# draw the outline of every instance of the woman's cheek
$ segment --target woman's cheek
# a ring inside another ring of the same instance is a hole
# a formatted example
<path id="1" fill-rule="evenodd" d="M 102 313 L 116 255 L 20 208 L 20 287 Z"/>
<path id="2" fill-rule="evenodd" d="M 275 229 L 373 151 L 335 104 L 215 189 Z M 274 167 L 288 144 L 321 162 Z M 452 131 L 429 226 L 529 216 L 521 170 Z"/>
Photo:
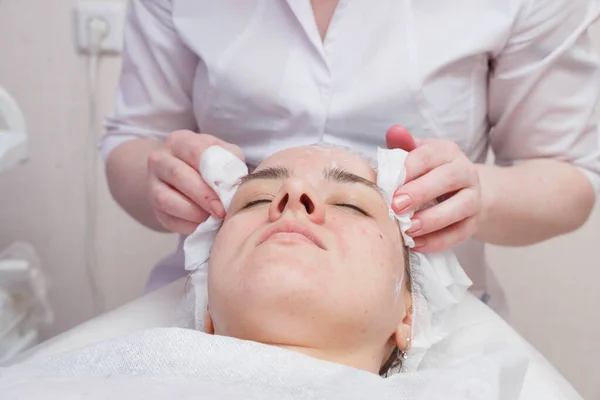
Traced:
<path id="1" fill-rule="evenodd" d="M 235 223 L 228 226 L 229 232 L 227 232 L 227 238 L 234 238 L 236 248 L 232 248 L 232 250 L 242 251 L 251 239 L 256 239 L 256 233 L 263 230 L 269 223 L 266 207 L 261 207 L 262 209 L 258 209 L 238 215 L 234 220 Z"/>
<path id="2" fill-rule="evenodd" d="M 241 244 L 242 244 L 243 240 L 248 234 L 249 228 L 247 224 L 245 224 L 241 215 L 237 215 L 225 220 L 215 239 L 214 248 L 214 252 L 227 250 L 224 252 L 228 254 L 238 251 Z"/>
<path id="3" fill-rule="evenodd" d="M 359 248 L 361 254 L 369 254 L 369 257 L 377 256 L 377 253 L 381 250 L 383 246 L 389 246 L 390 242 L 389 236 L 381 230 L 373 220 L 358 218 L 342 218 L 335 216 L 330 219 L 330 228 L 336 236 L 342 247 L 342 251 L 346 254 L 356 253 Z"/>

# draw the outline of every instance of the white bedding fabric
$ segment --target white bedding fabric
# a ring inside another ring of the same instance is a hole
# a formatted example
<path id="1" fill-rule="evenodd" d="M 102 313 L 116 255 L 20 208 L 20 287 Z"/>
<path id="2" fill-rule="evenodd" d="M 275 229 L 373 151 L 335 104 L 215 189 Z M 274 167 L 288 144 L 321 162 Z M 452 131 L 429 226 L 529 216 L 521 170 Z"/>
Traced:
<path id="1" fill-rule="evenodd" d="M 529 362 L 519 400 L 582 400 L 569 383 L 533 348 L 499 317 L 472 295 L 467 294 L 459 306 L 457 316 L 457 327 L 450 337 L 440 343 L 428 353 L 422 364 L 422 368 L 442 368 L 452 366 L 506 345 L 527 357 Z M 185 326 L 190 321 L 183 321 L 181 306 L 184 293 L 185 280 L 181 280 L 160 290 L 128 304 L 118 309 L 87 322 L 39 346 L 15 361 L 37 362 L 45 357 L 102 341 L 118 338 L 134 332 L 157 327 Z M 154 388 L 157 395 L 161 393 L 173 394 L 172 399 L 179 392 L 161 391 L 161 385 L 148 378 L 140 378 L 136 380 L 126 379 L 120 380 L 115 378 L 111 383 L 117 390 L 138 385 Z M 102 382 L 102 378 L 86 378 L 90 391 L 94 391 Z M 216 389 L 207 383 L 204 388 L 208 391 Z M 69 399 L 61 393 L 61 398 Z M 64 381 L 68 382 L 69 378 L 64 377 Z"/>
<path id="2" fill-rule="evenodd" d="M 518 400 L 527 364 L 525 359 L 505 351 L 496 351 L 446 369 L 429 369 L 425 371 L 400 374 L 384 379 L 375 374 L 306 356 L 284 349 L 232 338 L 205 334 L 199 331 L 176 328 L 155 328 L 99 344 L 0 370 L 0 394 L 11 399 L 33 399 L 70 398 L 77 399 L 138 398 L 142 399 L 173 398 L 175 393 L 177 398 L 230 399 L 368 399 L 431 400 Z"/>

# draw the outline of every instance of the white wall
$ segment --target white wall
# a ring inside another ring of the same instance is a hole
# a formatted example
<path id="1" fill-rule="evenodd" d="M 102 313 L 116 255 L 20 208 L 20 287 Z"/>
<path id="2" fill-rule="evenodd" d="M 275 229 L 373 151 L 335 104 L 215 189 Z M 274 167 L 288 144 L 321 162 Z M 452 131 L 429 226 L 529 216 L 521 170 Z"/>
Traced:
<path id="1" fill-rule="evenodd" d="M 75 0 L 0 0 L 0 84 L 14 94 L 25 112 L 31 132 L 31 159 L 29 163 L 0 177 L 0 249 L 17 239 L 28 240 L 35 245 L 44 263 L 44 271 L 52 279 L 51 300 L 57 315 L 55 324 L 46 331 L 47 337 L 69 328 L 92 316 L 91 301 L 83 267 L 84 211 L 84 159 L 87 124 L 86 75 L 85 59 L 75 55 L 72 37 L 72 10 Z M 600 398 L 600 311 L 600 263 L 597 258 L 600 241 L 600 209 L 585 227 L 575 234 L 528 248 L 490 250 L 490 261 L 507 291 L 515 327 L 565 373 L 587 400 Z M 175 247 L 175 237 L 152 233 L 133 222 L 113 203 L 107 192 L 102 172 L 99 168 L 101 186 L 99 239 L 98 243 L 100 280 L 110 309 L 138 296 L 152 264 Z M 101 66 L 101 109 L 104 114 L 111 109 L 119 66 L 118 59 L 106 59 Z M 600 47 L 600 29 L 596 36 Z"/>
<path id="2" fill-rule="evenodd" d="M 31 156 L 27 164 L 0 176 L 0 249 L 17 239 L 29 241 L 35 246 L 43 262 L 44 271 L 51 280 L 50 298 L 56 313 L 56 322 L 43 333 L 47 338 L 92 317 L 93 310 L 84 268 L 84 203 L 85 199 L 84 184 L 88 106 L 86 77 L 87 69 L 86 59 L 77 55 L 74 50 L 72 9 L 76 0 L 0 0 L 0 82 L 18 101 L 27 119 L 31 137 Z M 138 296 L 143 288 L 148 272 L 158 259 L 175 248 L 176 237 L 151 232 L 135 223 L 116 206 L 107 191 L 102 164 L 98 161 L 99 183 L 98 275 L 110 309 Z M 102 115 L 112 108 L 115 88 L 119 72 L 119 59 L 102 60 L 100 81 L 101 91 L 100 106 Z"/>
<path id="3" fill-rule="evenodd" d="M 597 205 L 592 216 L 585 226 L 575 233 L 526 248 L 501 248 L 489 246 L 488 258 L 501 283 L 506 290 L 511 312 L 511 324 L 558 368 L 586 399 L 600 399 L 600 306 L 600 204 Z M 600 22 L 593 27 L 591 37 L 600 51 Z"/>
<path id="4" fill-rule="evenodd" d="M 574 234 L 527 248 L 489 248 L 488 257 L 501 283 L 506 290 L 511 310 L 511 322 L 516 329 L 550 360 L 587 399 L 600 399 L 600 360 L 598 356 L 600 352 L 600 263 L 597 258 L 600 241 L 600 207 L 597 207 L 593 217 L 584 228 Z"/>

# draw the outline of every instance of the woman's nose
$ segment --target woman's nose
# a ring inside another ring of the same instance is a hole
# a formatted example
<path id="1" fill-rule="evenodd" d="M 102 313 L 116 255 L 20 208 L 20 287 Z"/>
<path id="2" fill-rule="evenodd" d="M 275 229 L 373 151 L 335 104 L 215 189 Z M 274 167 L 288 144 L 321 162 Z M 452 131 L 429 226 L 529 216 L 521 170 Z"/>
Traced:
<path id="1" fill-rule="evenodd" d="M 280 219 L 283 215 L 288 213 L 302 215 L 310 220 L 314 223 L 320 224 L 324 222 L 325 212 L 325 208 L 323 200 L 318 196 L 315 189 L 310 185 L 298 179 L 288 179 L 284 184 L 280 192 L 271 204 L 269 215 L 270 220 L 273 221 Z"/>

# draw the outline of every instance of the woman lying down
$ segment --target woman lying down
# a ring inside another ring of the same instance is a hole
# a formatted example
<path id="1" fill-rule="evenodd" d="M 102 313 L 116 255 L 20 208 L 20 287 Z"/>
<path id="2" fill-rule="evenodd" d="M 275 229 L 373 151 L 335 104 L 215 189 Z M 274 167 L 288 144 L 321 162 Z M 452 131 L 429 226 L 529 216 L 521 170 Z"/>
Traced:
<path id="1" fill-rule="evenodd" d="M 305 399 L 323 398 L 330 399 L 518 399 L 525 367 L 521 359 L 505 351 L 496 351 L 451 368 L 416 370 L 428 347 L 442 339 L 453 306 L 470 283 L 452 256 L 447 254 L 427 256 L 412 254 L 407 245 L 410 240 L 404 233 L 409 216 L 394 216 L 386 200 L 402 181 L 403 152 L 379 150 L 377 173 L 367 160 L 340 148 L 312 146 L 281 151 L 266 160 L 249 176 L 244 166 L 221 148 L 208 149 L 201 170 L 205 179 L 215 187 L 229 211 L 224 221 L 207 220 L 186 243 L 186 260 L 197 295 L 195 326 L 204 330 L 174 328 L 150 330 L 4 370 L 0 373 L 0 398 L 59 398 L 63 399 L 112 398 Z"/>

